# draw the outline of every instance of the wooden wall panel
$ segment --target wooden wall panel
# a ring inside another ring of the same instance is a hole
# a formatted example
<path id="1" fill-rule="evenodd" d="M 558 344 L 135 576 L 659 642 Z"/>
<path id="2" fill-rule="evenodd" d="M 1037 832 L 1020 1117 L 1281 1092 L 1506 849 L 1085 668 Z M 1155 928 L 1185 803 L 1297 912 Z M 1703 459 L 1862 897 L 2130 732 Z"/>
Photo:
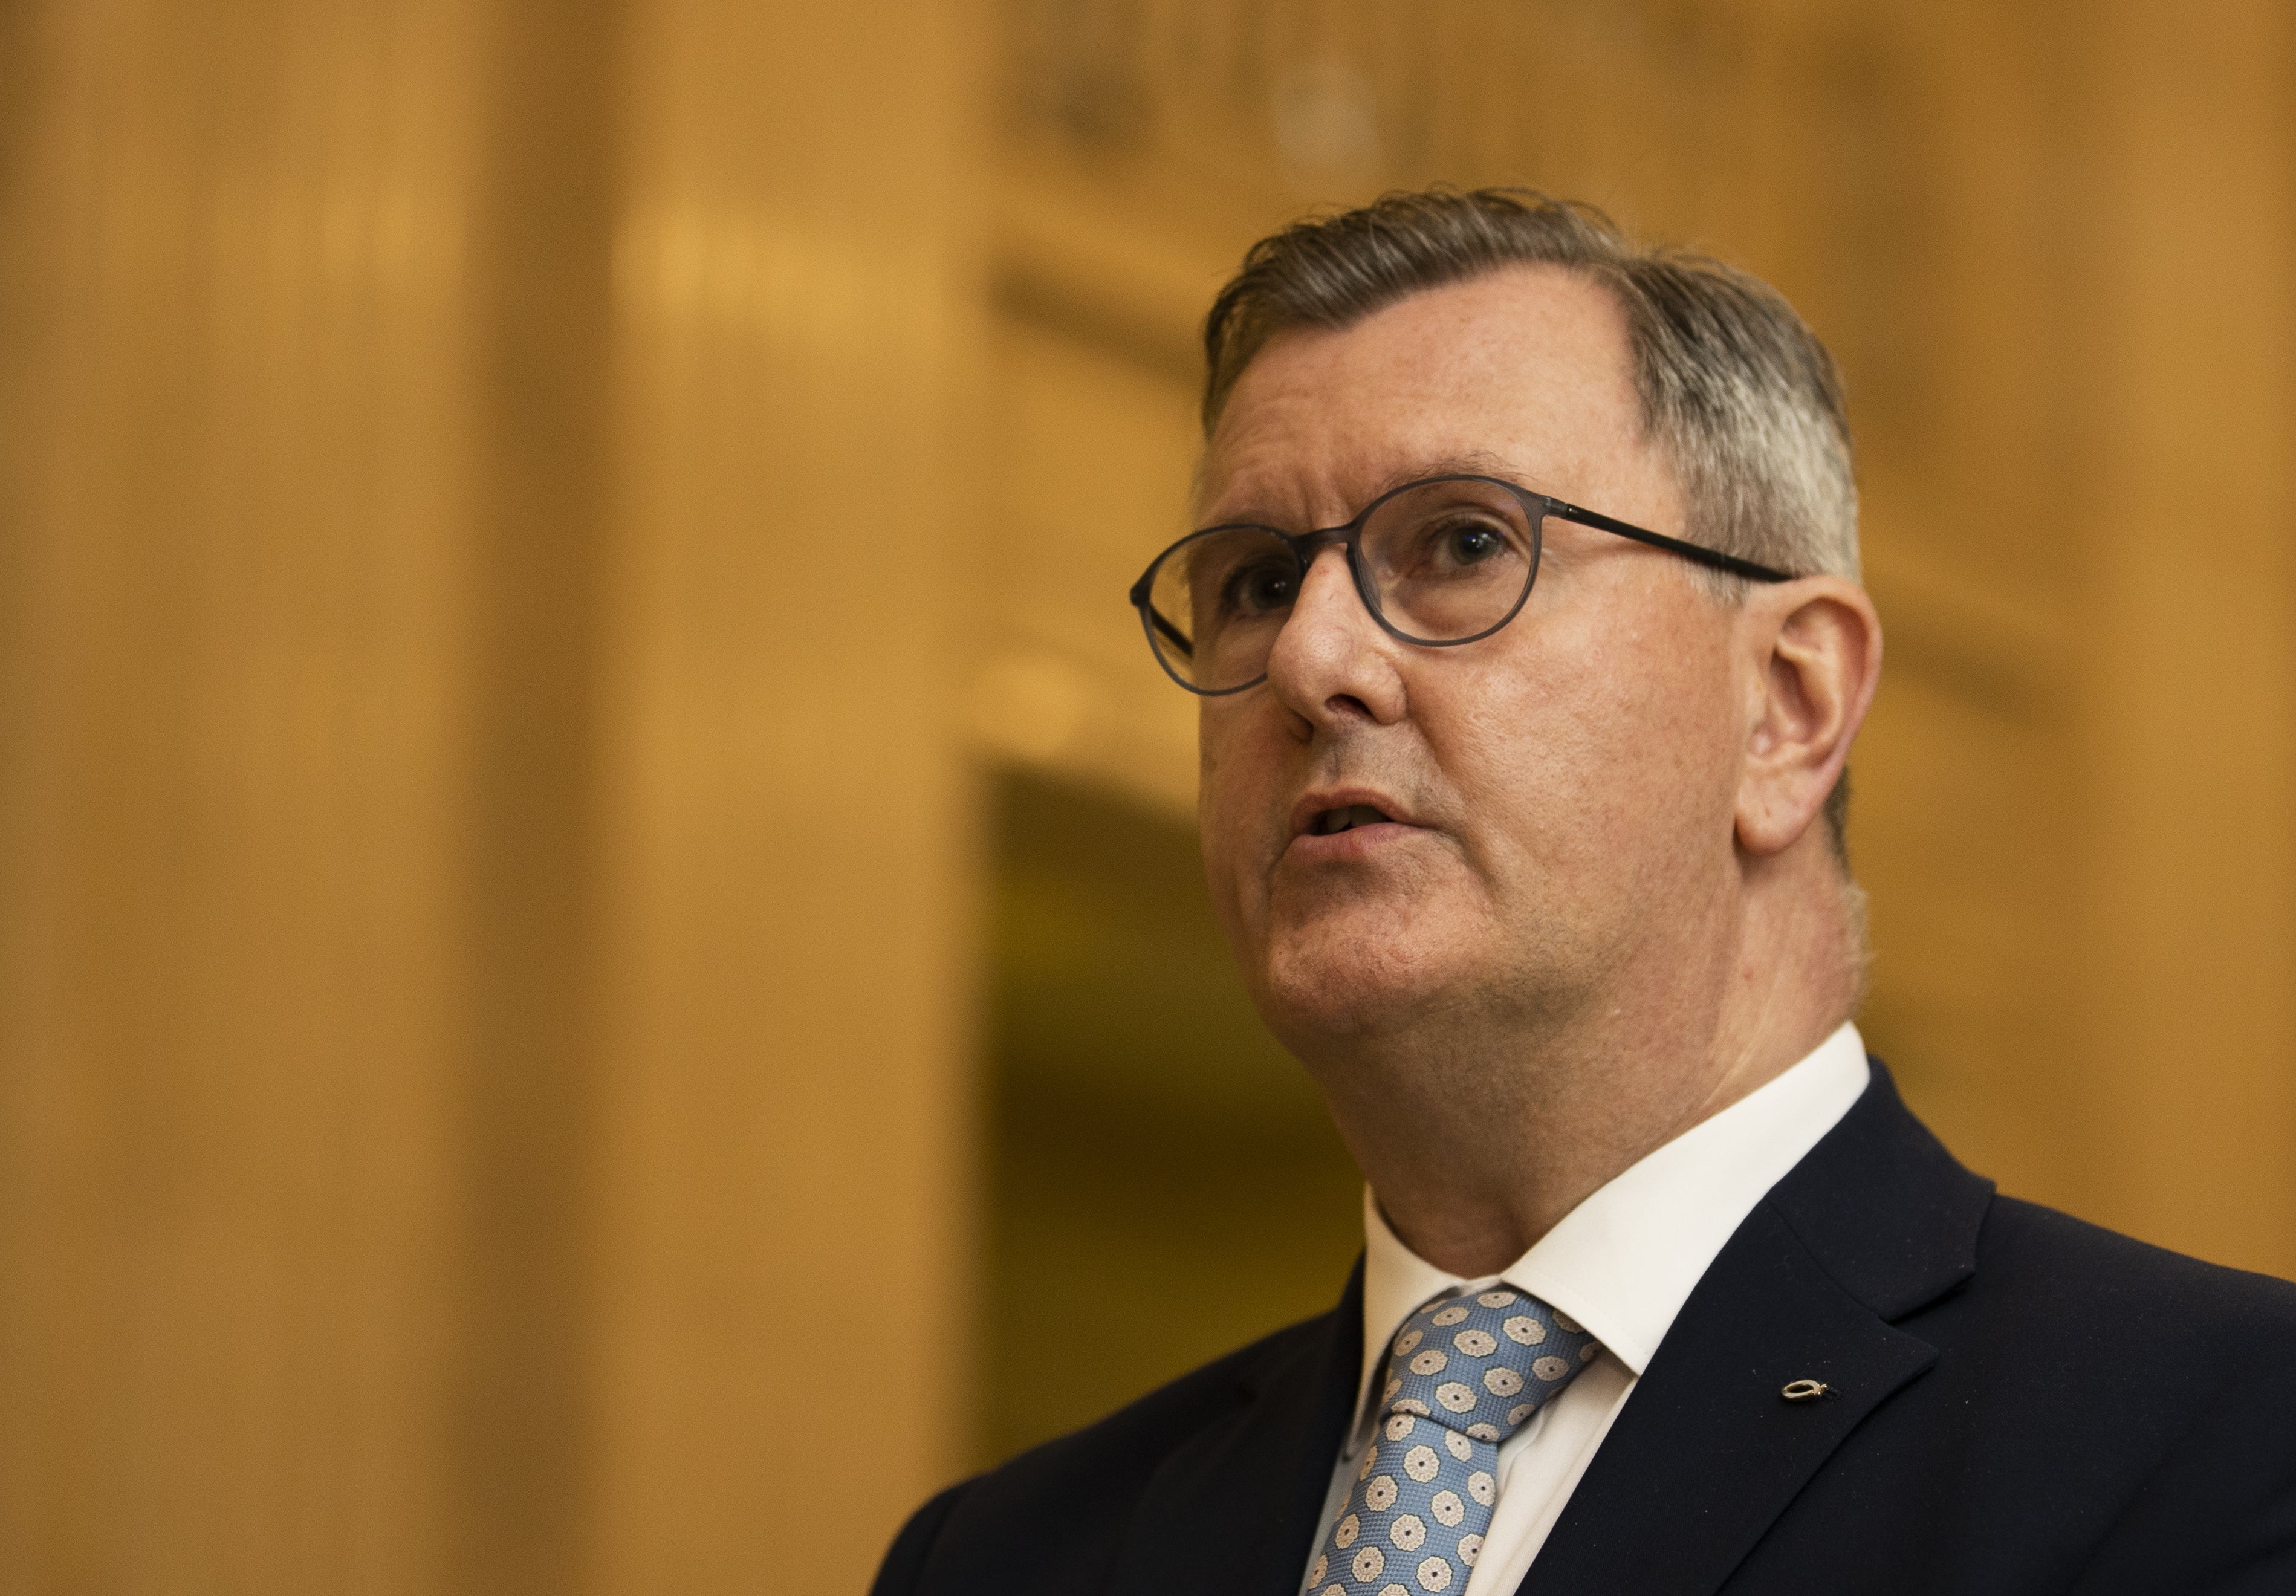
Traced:
<path id="1" fill-rule="evenodd" d="M 480 49 L 461 6 L 234 3 L 12 7 L 0 234 L 0 1582 L 14 1592 L 423 1591 L 452 1585 L 446 1375 L 461 1337 L 455 1278 L 463 959 L 462 798 L 467 789 L 467 537 L 473 405 L 463 336 Z"/>
<path id="2" fill-rule="evenodd" d="M 598 1472 L 597 1329 L 600 1295 L 596 1191 L 601 1107 L 603 765 L 599 674 L 614 482 L 611 250 L 618 213 L 622 86 L 620 6 L 587 0 L 492 0 L 480 15 L 486 72 L 478 114 L 482 177 L 472 198 L 464 350 L 475 418 L 468 528 L 467 786 L 459 794 L 463 1012 L 452 1109 L 460 1153 L 452 1292 L 459 1334 L 443 1393 L 451 1444 L 438 1483 L 448 1496 L 449 1585 L 507 1596 L 545 1596 L 582 1587 L 596 1549 L 590 1532 Z"/>
<path id="3" fill-rule="evenodd" d="M 2296 1274 L 2296 321 L 2289 307 L 2296 262 L 2296 21 L 2269 0 L 2177 12 L 2124 1 L 2082 13 L 2081 124 L 2093 140 L 2073 221 L 2080 244 L 2083 448 L 2070 489 L 2084 515 L 2081 790 L 2087 920 L 2076 1012 L 2082 1021 L 2079 1120 L 2088 1133 L 2087 1211 L 2168 1244 L 2255 1267 Z"/>
<path id="4" fill-rule="evenodd" d="M 623 518 L 609 578 L 607 885 L 613 974 L 607 999 L 598 1588 L 616 1592 L 861 1588 L 901 1518 L 964 1460 L 972 1270 L 964 962 L 972 798 L 957 756 L 954 650 L 973 623 L 967 554 L 979 484 L 968 438 L 985 282 L 972 239 L 968 45 L 956 5 L 882 1 L 800 12 L 722 0 L 669 0 L 647 8 L 632 39 L 627 201 L 616 274 L 622 365 Z"/>
<path id="5" fill-rule="evenodd" d="M 1097 329 L 1050 324 L 1030 307 L 996 318 L 993 326 L 993 479 L 988 483 L 973 568 L 984 624 L 973 637 L 967 724 L 996 759 L 1093 775 L 1193 823 L 1196 708 L 1151 662 L 1137 618 L 1123 598 L 1151 555 L 1182 532 L 1198 433 L 1192 388 L 1121 348 L 1111 350 Z"/>
<path id="6" fill-rule="evenodd" d="M 681 1591 L 770 1584 L 788 1542 L 774 1502 L 817 1500 L 808 1584 L 858 1590 L 901 1515 L 964 1458 L 969 1247 L 964 933 L 970 800 L 953 740 L 963 539 L 979 489 L 963 439 L 985 286 L 966 228 L 971 60 L 952 15 L 906 6 L 812 23 L 734 5 L 151 4 L 7 10 L 0 168 L 0 1582 L 12 1591 Z M 862 1416 L 805 1352 L 827 1335 L 859 1347 L 883 1404 Z"/>

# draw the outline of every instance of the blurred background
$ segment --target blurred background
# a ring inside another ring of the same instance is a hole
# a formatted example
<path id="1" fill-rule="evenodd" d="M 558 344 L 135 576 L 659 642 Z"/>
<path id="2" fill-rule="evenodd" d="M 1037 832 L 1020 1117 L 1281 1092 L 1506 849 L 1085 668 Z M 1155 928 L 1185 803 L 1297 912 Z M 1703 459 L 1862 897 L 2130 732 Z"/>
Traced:
<path id="1" fill-rule="evenodd" d="M 2296 1274 L 2296 30 L 2280 0 L 0 0 L 0 1589 L 29 1592 L 859 1592 L 898 1519 L 932 1488 L 1334 1298 L 1357 1242 L 1358 1187 L 1310 1091 L 1255 1026 L 1216 937 L 1193 859 L 1193 705 L 1154 670 L 1122 593 L 1184 519 L 1201 310 L 1247 242 L 1309 208 L 1431 180 L 1533 182 L 1752 267 L 1792 296 L 1846 364 L 1890 668 L 1857 759 L 1853 843 L 1880 949 L 1866 1034 L 1948 1141 L 2009 1190 L 2218 1260 Z"/>

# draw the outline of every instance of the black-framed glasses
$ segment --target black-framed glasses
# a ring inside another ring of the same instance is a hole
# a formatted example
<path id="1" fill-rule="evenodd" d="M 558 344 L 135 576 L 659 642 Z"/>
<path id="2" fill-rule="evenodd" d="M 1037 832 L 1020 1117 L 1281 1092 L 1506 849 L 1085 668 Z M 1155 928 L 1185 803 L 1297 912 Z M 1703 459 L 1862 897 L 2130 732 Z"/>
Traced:
<path id="1" fill-rule="evenodd" d="M 1241 692 L 1265 679 L 1269 655 L 1316 552 L 1329 544 L 1343 545 L 1357 592 L 1378 625 L 1401 641 L 1429 647 L 1457 646 L 1488 637 L 1511 622 L 1528 599 L 1538 567 L 1544 520 L 1551 515 L 1659 548 L 1716 570 L 1766 584 L 1792 580 L 1791 574 L 1643 528 L 1491 477 L 1457 473 L 1413 481 L 1382 494 L 1346 525 L 1297 535 L 1256 524 L 1224 524 L 1193 532 L 1160 553 L 1129 591 L 1157 660 L 1179 686 L 1203 696 Z"/>

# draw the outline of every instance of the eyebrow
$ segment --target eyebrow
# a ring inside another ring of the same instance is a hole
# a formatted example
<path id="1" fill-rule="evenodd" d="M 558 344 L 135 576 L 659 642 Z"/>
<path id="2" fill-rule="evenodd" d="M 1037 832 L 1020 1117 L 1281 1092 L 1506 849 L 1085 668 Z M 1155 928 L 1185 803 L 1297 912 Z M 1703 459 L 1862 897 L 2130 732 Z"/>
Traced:
<path id="1" fill-rule="evenodd" d="M 1523 481 L 1521 474 L 1503 458 L 1485 451 L 1471 451 L 1463 454 L 1415 459 L 1397 468 L 1374 483 L 1361 501 L 1365 505 L 1384 494 L 1413 482 L 1449 476 L 1493 477 L 1534 492 L 1542 491 Z M 1216 524 L 1263 524 L 1248 514 L 1226 518 Z"/>
<path id="2" fill-rule="evenodd" d="M 1473 451 L 1463 454 L 1416 461 L 1390 473 L 1377 485 L 1370 498 L 1414 481 L 1447 476 L 1475 476 L 1494 477 L 1523 486 L 1507 461 L 1488 452 Z"/>

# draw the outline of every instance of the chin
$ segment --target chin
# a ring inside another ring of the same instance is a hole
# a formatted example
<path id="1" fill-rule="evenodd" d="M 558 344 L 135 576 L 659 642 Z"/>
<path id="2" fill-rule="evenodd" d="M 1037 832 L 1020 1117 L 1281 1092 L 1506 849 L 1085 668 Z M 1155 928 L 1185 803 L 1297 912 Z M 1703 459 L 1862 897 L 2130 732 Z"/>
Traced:
<path id="1" fill-rule="evenodd" d="M 1456 969 L 1439 948 L 1422 946 L 1406 938 L 1332 926 L 1273 941 L 1263 962 L 1259 1007 L 1270 1029 L 1294 1050 L 1320 1037 L 1361 1037 L 1408 1025 L 1437 1003 L 1468 973 Z"/>

